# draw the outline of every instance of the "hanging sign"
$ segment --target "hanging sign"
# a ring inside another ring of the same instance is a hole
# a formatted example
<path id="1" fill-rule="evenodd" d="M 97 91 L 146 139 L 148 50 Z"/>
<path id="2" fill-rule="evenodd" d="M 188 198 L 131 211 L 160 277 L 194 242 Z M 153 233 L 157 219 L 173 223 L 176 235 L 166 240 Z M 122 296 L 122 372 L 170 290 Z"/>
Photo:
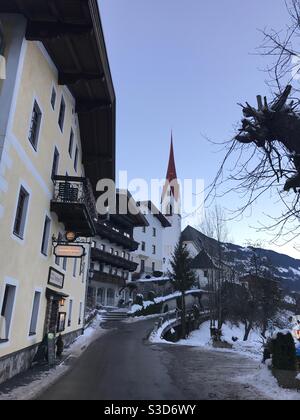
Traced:
<path id="1" fill-rule="evenodd" d="M 85 249 L 83 246 L 71 245 L 57 245 L 54 249 L 54 255 L 59 258 L 81 258 L 85 256 Z"/>

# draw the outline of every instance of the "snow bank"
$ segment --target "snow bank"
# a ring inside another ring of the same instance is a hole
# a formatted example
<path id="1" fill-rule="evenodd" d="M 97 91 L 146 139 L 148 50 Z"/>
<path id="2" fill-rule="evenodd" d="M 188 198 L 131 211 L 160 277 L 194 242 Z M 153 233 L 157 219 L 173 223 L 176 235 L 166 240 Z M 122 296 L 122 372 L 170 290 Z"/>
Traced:
<path id="1" fill-rule="evenodd" d="M 252 331 L 247 342 L 243 342 L 244 334 L 244 330 L 242 326 L 236 326 L 228 324 L 224 325 L 222 330 L 223 334 L 222 339 L 233 346 L 232 350 L 222 349 L 215 349 L 212 344 L 210 330 L 210 322 L 208 321 L 202 324 L 199 329 L 191 333 L 188 339 L 180 341 L 176 343 L 170 343 L 162 339 L 161 336 L 164 330 L 170 323 L 175 322 L 172 320 L 165 323 L 159 328 L 157 332 L 153 333 L 149 340 L 153 343 L 167 343 L 182 346 L 203 347 L 219 351 L 232 352 L 232 351 L 251 358 L 255 360 L 261 361 L 263 354 L 263 340 L 258 331 Z M 237 342 L 232 338 L 238 338 Z"/>
<path id="2" fill-rule="evenodd" d="M 255 388 L 259 391 L 265 394 L 269 399 L 274 400 L 280 401 L 293 400 L 300 400 L 300 395 L 297 391 L 287 390 L 280 387 L 276 379 L 266 365 L 260 365 L 256 373 L 249 375 L 241 376 L 234 379 L 233 380 L 243 385 L 251 386 Z"/>

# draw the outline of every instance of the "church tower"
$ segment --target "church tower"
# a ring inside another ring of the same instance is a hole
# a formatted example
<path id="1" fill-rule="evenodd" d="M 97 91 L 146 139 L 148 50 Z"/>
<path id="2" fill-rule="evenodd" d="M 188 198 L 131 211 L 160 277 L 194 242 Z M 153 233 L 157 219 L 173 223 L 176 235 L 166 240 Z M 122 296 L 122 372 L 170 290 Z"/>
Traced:
<path id="1" fill-rule="evenodd" d="M 175 160 L 173 139 L 173 135 L 171 135 L 171 143 L 169 161 L 165 184 L 163 188 L 162 199 L 162 212 L 170 223 L 171 227 L 165 229 L 163 241 L 164 267 L 164 273 L 171 269 L 170 262 L 173 256 L 176 246 L 179 241 L 181 234 L 181 201 L 180 186 L 178 182 Z"/>

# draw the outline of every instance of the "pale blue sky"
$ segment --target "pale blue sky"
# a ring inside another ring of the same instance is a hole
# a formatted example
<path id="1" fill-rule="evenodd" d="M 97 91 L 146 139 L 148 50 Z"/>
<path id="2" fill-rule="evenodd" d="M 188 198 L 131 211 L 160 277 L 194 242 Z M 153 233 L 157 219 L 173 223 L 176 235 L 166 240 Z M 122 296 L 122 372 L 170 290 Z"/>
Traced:
<path id="1" fill-rule="evenodd" d="M 241 117 L 241 111 L 236 102 L 249 101 L 254 103 L 257 93 L 268 94 L 268 89 L 265 84 L 266 74 L 261 71 L 267 64 L 266 59 L 256 55 L 256 48 L 261 44 L 263 37 L 259 30 L 266 27 L 283 28 L 289 21 L 283 0 L 253 0 L 249 2 L 238 0 L 99 0 L 100 7 L 117 99 L 117 170 L 128 170 L 130 178 L 163 178 L 166 172 L 171 130 L 173 128 L 178 177 L 183 178 L 204 178 L 207 185 L 215 175 L 223 156 L 203 138 L 203 134 L 216 141 L 229 140 L 234 133 L 234 127 Z M 266 234 L 258 234 L 249 227 L 264 219 L 263 212 L 269 210 L 274 215 L 274 202 L 265 197 L 262 203 L 258 203 L 253 209 L 252 215 L 239 222 L 230 223 L 230 236 L 235 242 L 243 245 L 248 238 L 267 240 Z M 239 206 L 238 196 L 232 196 L 219 203 L 225 206 Z M 290 245 L 279 250 L 300 258 Z"/>

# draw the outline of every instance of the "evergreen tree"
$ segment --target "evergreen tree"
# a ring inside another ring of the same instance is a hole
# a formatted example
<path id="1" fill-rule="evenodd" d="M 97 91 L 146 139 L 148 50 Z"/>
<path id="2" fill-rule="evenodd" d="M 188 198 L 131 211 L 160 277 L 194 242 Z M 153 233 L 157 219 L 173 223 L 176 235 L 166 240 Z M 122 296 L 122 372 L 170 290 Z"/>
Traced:
<path id="1" fill-rule="evenodd" d="M 295 371 L 296 369 L 296 351 L 294 339 L 290 333 L 288 334 L 278 333 L 277 338 L 273 340 L 272 344 L 273 362 L 273 366 L 275 369 Z"/>
<path id="2" fill-rule="evenodd" d="M 169 277 L 173 284 L 174 288 L 182 294 L 182 301 L 181 324 L 182 328 L 181 330 L 183 339 L 187 338 L 186 337 L 186 314 L 185 293 L 189 290 L 195 285 L 196 281 L 196 277 L 195 273 L 191 268 L 191 257 L 181 238 L 175 249 L 171 263 L 172 270 L 169 273 Z"/>

